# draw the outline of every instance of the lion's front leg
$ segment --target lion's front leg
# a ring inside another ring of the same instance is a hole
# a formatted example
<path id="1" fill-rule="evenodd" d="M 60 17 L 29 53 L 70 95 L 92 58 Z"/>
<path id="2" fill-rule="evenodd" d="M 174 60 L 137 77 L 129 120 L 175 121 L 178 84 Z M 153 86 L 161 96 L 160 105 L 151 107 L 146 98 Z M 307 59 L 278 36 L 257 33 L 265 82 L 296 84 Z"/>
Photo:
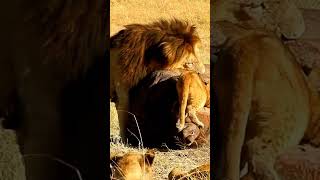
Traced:
<path id="1" fill-rule="evenodd" d="M 123 87 L 119 84 L 117 85 L 117 89 L 118 103 L 116 104 L 116 108 L 118 112 L 118 116 L 120 129 L 120 135 L 123 141 L 125 140 L 126 136 L 126 132 L 127 124 L 129 116 L 129 91 L 128 89 Z"/>

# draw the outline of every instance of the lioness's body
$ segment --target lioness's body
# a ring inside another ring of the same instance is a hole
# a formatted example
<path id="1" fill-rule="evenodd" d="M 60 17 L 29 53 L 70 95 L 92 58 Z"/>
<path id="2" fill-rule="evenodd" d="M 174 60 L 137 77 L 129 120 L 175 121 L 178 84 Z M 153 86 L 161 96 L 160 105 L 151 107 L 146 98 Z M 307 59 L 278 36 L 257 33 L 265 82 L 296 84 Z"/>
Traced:
<path id="1" fill-rule="evenodd" d="M 176 85 L 177 90 L 179 98 L 180 109 L 179 116 L 180 117 L 176 125 L 179 131 L 180 131 L 184 128 L 185 124 L 185 122 L 186 114 L 190 116 L 190 120 L 199 126 L 204 127 L 204 124 L 197 118 L 196 113 L 199 110 L 205 106 L 209 107 L 210 105 L 210 92 L 209 83 L 207 86 L 196 72 L 188 71 L 184 71 L 181 75 Z"/>
<path id="2" fill-rule="evenodd" d="M 317 102 L 318 98 L 309 84 L 295 59 L 283 44 L 272 34 L 261 31 L 248 30 L 246 34 L 226 45 L 214 69 L 215 77 L 214 85 L 217 95 L 217 100 L 220 118 L 218 124 L 217 131 L 220 145 L 215 146 L 218 148 L 215 156 L 220 159 L 215 161 L 215 172 L 218 178 L 226 178 L 232 180 L 239 180 L 240 164 L 240 159 L 249 163 L 249 171 L 245 178 L 250 178 L 262 180 L 269 179 L 277 180 L 279 178 L 273 167 L 276 156 L 281 152 L 287 148 L 298 144 L 304 136 L 308 124 L 316 115 L 313 108 Z"/>

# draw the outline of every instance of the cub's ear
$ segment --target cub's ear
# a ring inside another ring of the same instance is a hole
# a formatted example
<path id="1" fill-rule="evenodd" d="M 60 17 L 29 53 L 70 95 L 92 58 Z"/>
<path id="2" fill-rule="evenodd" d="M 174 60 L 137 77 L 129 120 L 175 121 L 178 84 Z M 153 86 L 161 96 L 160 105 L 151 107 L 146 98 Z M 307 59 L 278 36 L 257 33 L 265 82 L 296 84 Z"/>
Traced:
<path id="1" fill-rule="evenodd" d="M 145 154 L 144 157 L 145 162 L 151 166 L 152 166 L 155 156 L 155 151 L 157 150 L 153 149 L 149 149 Z"/>

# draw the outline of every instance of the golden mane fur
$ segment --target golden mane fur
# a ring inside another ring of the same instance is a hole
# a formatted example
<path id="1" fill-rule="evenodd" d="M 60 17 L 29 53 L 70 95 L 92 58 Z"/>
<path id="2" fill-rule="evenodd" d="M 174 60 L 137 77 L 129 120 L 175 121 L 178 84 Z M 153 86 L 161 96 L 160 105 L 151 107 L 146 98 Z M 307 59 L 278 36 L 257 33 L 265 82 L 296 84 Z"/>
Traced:
<path id="1" fill-rule="evenodd" d="M 127 82 L 124 84 L 130 84 L 134 85 L 147 74 L 157 69 L 173 69 L 179 66 L 184 60 L 184 58 L 190 54 L 195 54 L 197 46 L 200 42 L 200 39 L 196 31 L 196 27 L 185 21 L 181 21 L 176 19 L 170 21 L 162 20 L 146 25 L 136 24 L 126 25 L 124 30 L 122 30 L 113 36 L 111 38 L 111 49 L 115 48 L 120 49 L 119 56 L 119 64 L 121 64 L 120 70 L 121 80 Z M 197 60 L 197 62 L 194 62 L 196 66 L 201 61 Z"/>
<path id="2" fill-rule="evenodd" d="M 68 72 L 74 73 L 85 72 L 88 67 L 92 63 L 93 59 L 91 58 L 93 54 L 102 54 L 106 52 L 107 48 L 107 21 L 106 1 L 102 0 L 79 0 L 75 1 L 69 0 L 51 0 L 47 1 L 35 0 L 25 2 L 24 6 L 26 13 L 26 22 L 34 24 L 41 27 L 38 33 L 44 35 L 43 44 L 46 56 L 45 61 L 53 61 L 53 64 L 59 64 L 59 67 Z"/>

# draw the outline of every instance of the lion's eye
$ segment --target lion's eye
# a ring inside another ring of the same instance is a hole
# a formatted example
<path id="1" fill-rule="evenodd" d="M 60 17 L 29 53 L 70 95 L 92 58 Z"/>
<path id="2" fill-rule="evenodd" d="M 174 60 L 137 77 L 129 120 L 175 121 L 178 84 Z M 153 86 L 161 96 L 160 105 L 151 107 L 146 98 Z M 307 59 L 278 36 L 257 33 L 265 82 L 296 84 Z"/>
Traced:
<path id="1" fill-rule="evenodd" d="M 193 132 L 192 130 L 191 135 L 194 135 L 194 131 Z"/>

